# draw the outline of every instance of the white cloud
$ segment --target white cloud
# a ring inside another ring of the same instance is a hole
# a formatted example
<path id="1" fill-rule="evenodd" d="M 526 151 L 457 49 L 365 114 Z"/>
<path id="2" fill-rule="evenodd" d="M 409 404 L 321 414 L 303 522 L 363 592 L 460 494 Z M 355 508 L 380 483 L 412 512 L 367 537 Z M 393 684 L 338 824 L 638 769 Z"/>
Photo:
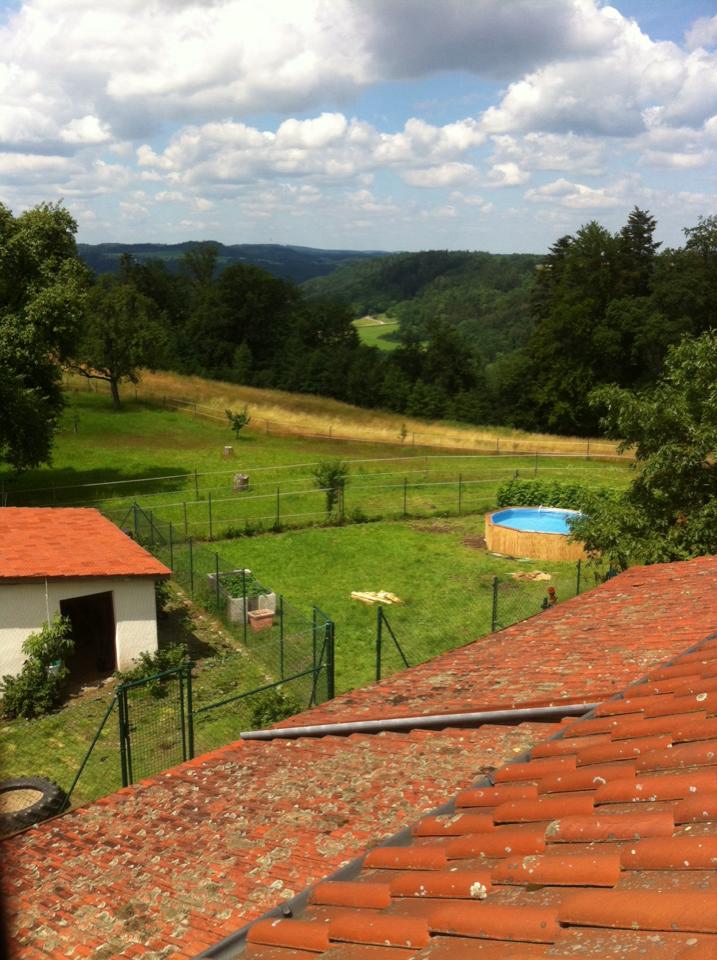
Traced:
<path id="1" fill-rule="evenodd" d="M 526 183 L 530 178 L 530 174 L 520 169 L 515 162 L 509 161 L 507 162 L 494 164 L 491 168 L 485 182 L 488 185 L 496 187 L 508 187 L 517 186 Z"/>
<path id="2" fill-rule="evenodd" d="M 524 198 L 534 203 L 554 204 L 573 209 L 597 210 L 615 208 L 625 204 L 623 185 L 618 184 L 611 187 L 593 188 L 583 184 L 571 182 L 564 178 L 560 178 L 545 185 L 527 190 Z"/>
<path id="3" fill-rule="evenodd" d="M 645 128 L 645 111 L 660 109 L 663 121 L 699 125 L 713 112 L 717 96 L 717 55 L 698 50 L 687 54 L 672 42 L 653 42 L 634 22 L 626 21 L 614 8 L 606 7 L 601 12 L 615 24 L 615 34 L 600 52 L 592 56 L 557 60 L 511 84 L 499 105 L 487 109 L 483 116 L 483 126 L 489 132 L 497 134 L 536 131 L 587 134 L 593 136 L 631 136 Z"/>
<path id="4" fill-rule="evenodd" d="M 479 170 L 473 165 L 454 161 L 428 168 L 405 171 L 402 175 L 403 180 L 410 185 L 417 187 L 444 187 L 471 182 L 477 179 Z"/>
<path id="5" fill-rule="evenodd" d="M 566 134 L 530 133 L 523 136 L 505 134 L 492 136 L 494 147 L 493 159 L 495 163 L 513 162 L 523 169 L 532 170 L 550 170 L 574 173 L 578 172 L 593 176 L 603 173 L 605 160 L 605 144 L 596 137 L 579 136 L 571 132 Z"/>
<path id="6" fill-rule="evenodd" d="M 689 49 L 708 48 L 717 44 L 717 15 L 710 17 L 704 17 L 696 20 L 686 34 L 686 43 Z"/>
<path id="7" fill-rule="evenodd" d="M 139 166 L 160 173 L 169 184 L 227 184 L 289 176 L 306 178 L 315 177 L 331 180 L 347 180 L 384 167 L 402 171 L 408 183 L 415 185 L 450 185 L 470 179 L 476 173 L 472 165 L 453 160 L 484 139 L 473 120 L 460 121 L 438 127 L 414 118 L 407 119 L 403 129 L 395 133 L 384 133 L 361 121 L 347 119 L 341 114 L 323 114 L 317 118 L 284 121 L 275 133 L 230 121 L 209 123 L 198 127 L 184 127 L 173 136 L 165 150 L 159 153 L 146 144 L 137 149 Z"/>

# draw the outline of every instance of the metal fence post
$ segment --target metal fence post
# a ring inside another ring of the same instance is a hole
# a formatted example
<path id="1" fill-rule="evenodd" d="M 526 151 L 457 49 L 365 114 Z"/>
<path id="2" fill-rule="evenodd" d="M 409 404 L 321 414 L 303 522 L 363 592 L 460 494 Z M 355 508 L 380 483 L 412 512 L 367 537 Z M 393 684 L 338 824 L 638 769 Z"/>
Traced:
<path id="1" fill-rule="evenodd" d="M 281 486 L 277 485 L 276 492 L 276 504 L 275 523 L 275 527 L 278 528 L 280 527 L 281 514 L 280 507 L 280 487 Z"/>
<path id="2" fill-rule="evenodd" d="M 326 625 L 327 633 L 327 699 L 333 699 L 335 696 L 335 625 L 333 621 L 329 620 Z"/>
<path id="3" fill-rule="evenodd" d="M 536 450 L 535 454 L 534 467 L 534 476 L 537 476 L 538 470 L 538 453 Z"/>
<path id="4" fill-rule="evenodd" d="M 462 511 L 462 474 L 459 473 L 458 480 L 458 514 L 460 515 Z"/>
<path id="5" fill-rule="evenodd" d="M 134 535 L 134 539 L 138 542 L 138 506 L 136 500 L 133 503 L 133 517 Z"/>
<path id="6" fill-rule="evenodd" d="M 576 596 L 580 594 L 581 584 L 581 559 L 578 559 L 576 566 Z"/>
<path id="7" fill-rule="evenodd" d="M 194 576 L 193 553 L 193 538 L 189 536 L 188 541 L 189 553 L 189 563 L 190 585 L 190 595 L 193 599 L 194 593 Z"/>
<path id="8" fill-rule="evenodd" d="M 285 670 L 285 658 L 284 635 L 284 599 L 283 594 L 280 594 L 278 599 L 279 603 L 279 669 L 280 679 L 284 680 Z"/>
<path id="9" fill-rule="evenodd" d="M 169 563 L 170 569 L 174 570 L 174 555 L 173 532 L 173 525 L 170 520 L 168 530 L 169 528 Z"/>
<path id="10" fill-rule="evenodd" d="M 187 743 L 188 759 L 194 759 L 194 739 L 193 716 L 192 676 L 192 664 L 190 660 L 186 666 L 186 690 L 187 704 L 186 708 L 187 726 Z"/>
<path id="11" fill-rule="evenodd" d="M 243 612 L 243 642 L 246 647 L 247 640 L 248 603 L 247 596 L 246 569 L 242 567 L 242 590 Z"/>
<path id="12" fill-rule="evenodd" d="M 208 498 L 207 502 L 208 506 L 208 525 L 209 539 L 212 540 L 213 539 L 212 516 L 212 495 L 210 490 L 208 493 Z"/>
<path id="13" fill-rule="evenodd" d="M 183 513 L 184 533 L 185 539 L 188 535 L 188 526 L 187 509 L 187 505 L 185 500 L 182 505 L 183 507 Z"/>
<path id="14" fill-rule="evenodd" d="M 404 478 L 403 483 L 403 513 L 404 519 L 407 515 L 407 482 L 408 484 L 407 478 Z"/>
<path id="15" fill-rule="evenodd" d="M 494 576 L 492 587 L 492 619 L 491 632 L 496 632 L 498 625 L 498 586 L 499 580 L 497 576 Z"/>
<path id="16" fill-rule="evenodd" d="M 184 677 L 184 673 L 182 670 L 178 675 L 179 692 L 180 730 L 182 749 L 182 761 L 185 762 L 188 760 L 187 742 L 187 730 L 185 710 Z"/>
<path id="17" fill-rule="evenodd" d="M 198 480 L 198 475 L 197 470 L 195 467 L 194 474 L 195 495 L 195 499 L 198 500 L 199 499 Z"/>
<path id="18" fill-rule="evenodd" d="M 154 531 L 154 527 L 153 514 L 150 510 L 148 513 L 150 524 L 150 547 L 153 551 L 155 544 Z"/>
<path id="19" fill-rule="evenodd" d="M 120 686 L 117 691 L 118 695 L 118 705 L 119 727 L 121 774 L 123 787 L 129 786 L 133 781 L 131 754 L 131 748 L 129 734 L 129 726 L 127 692 L 126 688 Z"/>
<path id="20" fill-rule="evenodd" d="M 316 679 L 317 657 L 317 614 L 316 607 L 312 607 L 312 662 L 314 673 L 314 680 Z"/>
<path id="21" fill-rule="evenodd" d="M 382 643 L 382 617 L 383 619 L 382 606 L 377 606 L 377 621 L 376 644 L 376 665 L 375 678 L 377 681 L 381 679 Z"/>
<path id="22" fill-rule="evenodd" d="M 215 595 L 216 611 L 218 614 L 220 607 L 220 568 L 219 555 L 215 551 Z"/>

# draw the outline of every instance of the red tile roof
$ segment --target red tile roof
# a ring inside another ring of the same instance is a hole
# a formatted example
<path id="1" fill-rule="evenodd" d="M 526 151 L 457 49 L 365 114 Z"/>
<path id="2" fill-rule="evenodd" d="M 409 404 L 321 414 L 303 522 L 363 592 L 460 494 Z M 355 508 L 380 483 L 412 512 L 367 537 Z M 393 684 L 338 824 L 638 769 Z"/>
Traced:
<path id="1" fill-rule="evenodd" d="M 172 572 L 120 530 L 96 509 L 80 508 L 22 508 L 6 507 L 0 509 L 0 580 L 121 576 L 166 576 Z"/>
<path id="2" fill-rule="evenodd" d="M 531 760 L 496 771 L 484 797 L 476 789 L 459 794 L 453 813 L 417 821 L 408 846 L 377 849 L 366 855 L 362 870 L 348 883 L 322 883 L 311 893 L 309 905 L 297 919 L 262 920 L 250 928 L 248 958 L 268 957 L 263 946 L 272 946 L 271 960 L 288 959 L 297 948 L 318 957 L 337 958 L 346 945 L 383 944 L 382 960 L 483 958 L 634 957 L 691 960 L 717 957 L 717 741 L 714 737 L 715 704 L 709 694 L 717 652 L 717 635 L 692 652 L 651 674 L 665 680 L 684 677 L 684 665 L 692 667 L 689 695 L 679 686 L 658 695 L 641 696 L 651 679 L 595 711 L 615 720 L 599 737 L 604 748 L 597 766 L 591 747 L 581 748 L 589 719 L 564 724 L 558 738 L 531 752 Z M 628 748 L 641 741 L 638 721 L 654 714 L 670 718 L 673 733 L 652 749 Z M 627 747 L 634 764 L 608 748 Z"/>
<path id="3" fill-rule="evenodd" d="M 1 883 L 19 960 L 142 956 L 146 960 L 190 957 L 336 869 L 382 837 L 389 836 L 478 776 L 522 751 L 556 725 L 524 724 L 517 727 L 484 727 L 472 730 L 418 731 L 367 736 L 238 743 L 206 755 L 0 843 Z"/>
<path id="4" fill-rule="evenodd" d="M 281 725 L 316 724 L 544 705 L 563 702 L 596 702 L 607 699 L 657 663 L 679 653 L 717 627 L 717 558 L 707 557 L 685 562 L 633 568 L 600 586 L 521 623 L 396 674 L 379 683 L 354 690 L 288 720 Z"/>
<path id="5" fill-rule="evenodd" d="M 381 715 L 388 690 L 408 700 L 388 705 L 388 711 L 439 713 L 454 699 L 470 708 L 484 707 L 489 693 L 501 708 L 541 695 L 590 700 L 601 686 L 626 685 L 647 672 L 648 679 L 585 720 L 564 722 L 560 740 L 546 740 L 547 725 L 450 730 L 234 744 L 3 842 L 0 852 L 20 960 L 143 956 L 147 960 L 190 957 L 369 848 L 363 872 L 341 885 L 321 884 L 310 907 L 296 920 L 256 924 L 245 952 L 248 960 L 376 960 L 519 960 L 528 956 L 715 960 L 717 935 L 706 927 L 717 893 L 712 841 L 717 835 L 717 706 L 711 696 L 717 641 L 709 641 L 697 655 L 683 651 L 717 627 L 717 561 L 711 559 L 635 571 L 504 633 L 338 701 L 347 709 L 326 712 L 334 720 Z M 418 819 L 409 846 L 373 849 L 382 837 Z M 458 791 L 455 813 L 445 818 L 425 814 Z M 501 766 L 535 740 L 541 741 L 524 762 Z M 654 890 L 663 890 L 664 919 L 655 908 Z M 657 664 L 682 652 L 674 666 Z"/>

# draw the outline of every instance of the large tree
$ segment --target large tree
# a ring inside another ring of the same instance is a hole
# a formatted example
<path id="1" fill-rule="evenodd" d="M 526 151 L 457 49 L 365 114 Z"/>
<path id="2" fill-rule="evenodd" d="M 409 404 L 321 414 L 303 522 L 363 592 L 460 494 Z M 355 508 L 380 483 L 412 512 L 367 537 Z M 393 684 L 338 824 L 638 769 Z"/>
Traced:
<path id="1" fill-rule="evenodd" d="M 663 376 L 654 387 L 640 392 L 606 386 L 593 393 L 592 402 L 604 409 L 603 423 L 610 437 L 621 438 L 623 447 L 635 447 L 636 475 L 622 502 L 616 505 L 596 504 L 575 528 L 577 538 L 585 541 L 591 551 L 606 554 L 615 565 L 625 567 L 631 562 L 657 562 L 717 552 L 717 333 L 710 331 L 695 339 L 687 338 L 668 352 Z"/>
<path id="2" fill-rule="evenodd" d="M 92 287 L 87 296 L 86 316 L 72 368 L 87 378 L 104 380 L 109 383 L 114 409 L 120 409 L 119 385 L 124 381 L 138 383 L 141 367 L 155 367 L 162 358 L 166 340 L 166 329 L 153 301 L 139 292 L 133 283 L 105 275 Z"/>
<path id="3" fill-rule="evenodd" d="M 36 466 L 50 458 L 53 438 L 63 406 L 61 383 L 61 366 L 72 351 L 82 314 L 88 272 L 77 257 L 75 244 L 76 222 L 61 204 L 42 203 L 15 218 L 8 208 L 0 204 L 0 411 L 0 458 L 18 470 Z"/>

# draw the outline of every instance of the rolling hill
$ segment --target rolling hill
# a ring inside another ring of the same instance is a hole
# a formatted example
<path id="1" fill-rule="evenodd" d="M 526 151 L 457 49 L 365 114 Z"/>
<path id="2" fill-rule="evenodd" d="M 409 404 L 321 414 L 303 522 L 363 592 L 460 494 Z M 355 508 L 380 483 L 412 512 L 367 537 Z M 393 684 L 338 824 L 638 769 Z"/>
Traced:
<path id="1" fill-rule="evenodd" d="M 382 257 L 381 251 L 329 250 L 318 248 L 273 244 L 241 244 L 227 245 L 216 243 L 218 250 L 218 264 L 220 270 L 233 263 L 243 263 L 260 267 L 276 277 L 298 283 L 331 273 L 339 266 L 362 259 Z M 78 254 L 95 273 L 115 273 L 119 268 L 120 259 L 123 254 L 128 254 L 142 264 L 150 260 L 162 260 L 171 269 L 177 269 L 179 261 L 188 250 L 202 244 L 192 241 L 175 244 L 159 244 L 149 243 L 127 244 L 120 243 L 78 244 Z"/>

